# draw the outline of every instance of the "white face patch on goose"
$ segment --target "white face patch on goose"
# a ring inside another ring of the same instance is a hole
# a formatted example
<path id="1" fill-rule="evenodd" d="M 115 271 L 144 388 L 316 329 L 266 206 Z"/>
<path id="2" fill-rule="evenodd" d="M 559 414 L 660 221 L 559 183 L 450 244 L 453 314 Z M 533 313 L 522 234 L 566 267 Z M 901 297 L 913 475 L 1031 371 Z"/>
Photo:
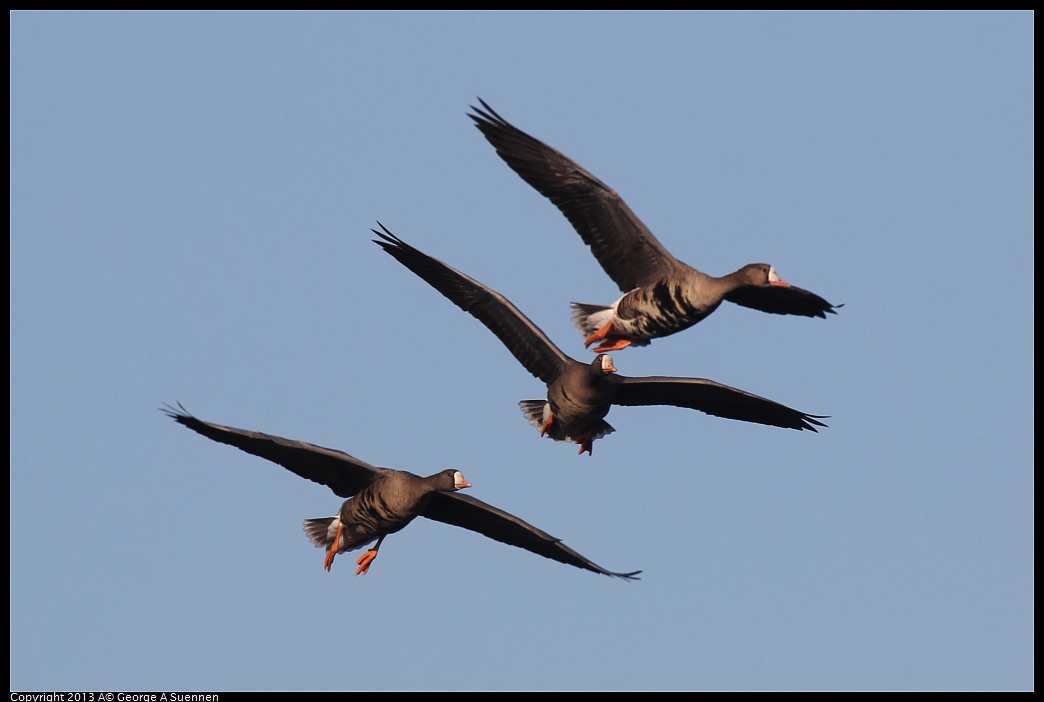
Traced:
<path id="1" fill-rule="evenodd" d="M 790 287 L 789 283 L 779 277 L 774 267 L 769 266 L 768 281 L 770 286 L 785 287 Z"/>
<path id="2" fill-rule="evenodd" d="M 611 356 L 607 354 L 602 354 L 600 357 L 601 361 L 600 362 L 601 369 L 603 373 L 608 374 L 615 372 L 617 370 L 614 365 Z"/>
<path id="3" fill-rule="evenodd" d="M 473 485 L 466 480 L 460 471 L 456 471 L 454 474 L 454 488 L 457 490 L 470 487 Z"/>

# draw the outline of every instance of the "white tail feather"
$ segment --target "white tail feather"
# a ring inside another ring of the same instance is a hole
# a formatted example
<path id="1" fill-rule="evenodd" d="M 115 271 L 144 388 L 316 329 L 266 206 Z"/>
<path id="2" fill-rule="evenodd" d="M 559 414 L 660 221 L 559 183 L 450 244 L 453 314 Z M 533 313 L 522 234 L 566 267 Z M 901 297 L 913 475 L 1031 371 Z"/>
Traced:
<path id="1" fill-rule="evenodd" d="M 571 306 L 574 310 L 571 317 L 573 323 L 585 337 L 597 331 L 613 320 L 614 309 L 610 307 L 585 303 L 572 302 Z"/>

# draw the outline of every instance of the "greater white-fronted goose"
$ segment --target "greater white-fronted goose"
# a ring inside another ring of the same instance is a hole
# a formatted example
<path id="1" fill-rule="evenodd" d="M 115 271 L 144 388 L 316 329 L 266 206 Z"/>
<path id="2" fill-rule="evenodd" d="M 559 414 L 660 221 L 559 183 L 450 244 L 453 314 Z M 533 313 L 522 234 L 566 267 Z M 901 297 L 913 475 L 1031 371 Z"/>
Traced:
<path id="1" fill-rule="evenodd" d="M 624 296 L 609 306 L 572 302 L 572 320 L 585 337 L 585 346 L 600 342 L 594 351 L 601 352 L 622 349 L 629 345 L 646 346 L 653 339 L 673 334 L 696 324 L 716 310 L 723 300 L 770 313 L 824 318 L 838 308 L 812 292 L 788 284 L 766 263 L 751 263 L 726 276 L 712 277 L 676 259 L 641 221 L 615 191 L 562 153 L 515 127 L 480 99 L 482 108 L 468 115 L 501 157 L 521 178 L 559 207 Z"/>
<path id="2" fill-rule="evenodd" d="M 327 549 L 324 566 L 329 571 L 336 554 L 358 549 L 376 540 L 376 544 L 358 559 L 356 575 L 366 574 L 385 537 L 402 529 L 419 516 L 468 529 L 500 542 L 521 548 L 544 557 L 596 573 L 633 580 L 641 571 L 618 573 L 606 570 L 574 551 L 559 540 L 513 515 L 479 500 L 455 491 L 472 486 L 459 470 L 447 469 L 424 478 L 409 472 L 374 466 L 343 452 L 277 436 L 205 422 L 191 415 L 179 404 L 177 408 L 169 406 L 160 409 L 181 424 L 212 440 L 230 445 L 280 465 L 299 476 L 328 487 L 338 496 L 346 498 L 337 516 L 305 520 L 303 528 L 314 545 Z"/>
<path id="3" fill-rule="evenodd" d="M 558 441 L 573 441 L 581 446 L 579 453 L 591 453 L 593 440 L 614 431 L 604 419 L 612 405 L 669 405 L 690 408 L 721 417 L 791 429 L 816 431 L 825 417 L 806 414 L 765 398 L 708 379 L 673 377 L 628 377 L 617 374 L 612 357 L 600 353 L 591 364 L 580 363 L 565 354 L 531 321 L 501 294 L 404 242 L 380 224 L 383 231 L 371 230 L 380 238 L 373 240 L 388 253 L 462 309 L 478 319 L 497 336 L 528 371 L 547 385 L 546 399 L 520 401 L 524 415 L 544 434 Z"/>

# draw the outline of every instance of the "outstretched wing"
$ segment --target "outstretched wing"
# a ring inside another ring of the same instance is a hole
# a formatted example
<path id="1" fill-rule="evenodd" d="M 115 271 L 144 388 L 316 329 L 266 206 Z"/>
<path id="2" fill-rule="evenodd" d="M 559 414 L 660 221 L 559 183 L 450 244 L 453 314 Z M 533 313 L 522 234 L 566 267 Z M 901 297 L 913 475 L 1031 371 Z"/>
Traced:
<path id="1" fill-rule="evenodd" d="M 607 570 L 574 551 L 556 538 L 513 515 L 467 495 L 456 493 L 436 492 L 422 515 L 430 519 L 465 528 L 506 544 L 518 547 L 556 561 L 600 574 L 634 580 L 641 571 L 618 573 Z"/>
<path id="2" fill-rule="evenodd" d="M 519 129 L 500 116 L 487 103 L 478 99 L 484 109 L 472 107 L 475 113 L 468 115 L 506 163 L 524 180 L 558 207 L 591 250 L 602 267 L 623 293 L 661 278 L 680 264 L 631 210 L 616 192 L 572 160 L 553 148 Z"/>
<path id="3" fill-rule="evenodd" d="M 380 239 L 373 240 L 388 253 L 459 307 L 479 320 L 498 337 L 521 364 L 533 375 L 548 384 L 557 378 L 571 359 L 555 346 L 545 334 L 504 296 L 442 262 L 407 244 L 381 225 L 383 232 L 371 229 Z"/>
<path id="4" fill-rule="evenodd" d="M 804 413 L 763 397 L 707 379 L 672 377 L 631 377 L 612 375 L 607 378 L 619 386 L 613 404 L 628 406 L 670 405 L 698 410 L 714 416 L 779 427 L 817 432 L 816 426 L 827 427 L 819 420 L 827 417 Z"/>
<path id="5" fill-rule="evenodd" d="M 343 452 L 303 442 L 257 432 L 224 426 L 199 420 L 186 411 L 179 403 L 176 408 L 168 405 L 160 409 L 179 423 L 214 441 L 227 444 L 280 465 L 299 476 L 328 487 L 338 496 L 345 498 L 353 496 L 386 469 L 376 467 Z"/>
<path id="6" fill-rule="evenodd" d="M 833 305 L 818 295 L 807 290 L 794 286 L 787 287 L 769 286 L 765 287 L 753 286 L 744 286 L 726 294 L 725 299 L 736 304 L 765 312 L 777 314 L 825 318 L 827 313 L 836 314 L 836 310 L 844 305 Z"/>

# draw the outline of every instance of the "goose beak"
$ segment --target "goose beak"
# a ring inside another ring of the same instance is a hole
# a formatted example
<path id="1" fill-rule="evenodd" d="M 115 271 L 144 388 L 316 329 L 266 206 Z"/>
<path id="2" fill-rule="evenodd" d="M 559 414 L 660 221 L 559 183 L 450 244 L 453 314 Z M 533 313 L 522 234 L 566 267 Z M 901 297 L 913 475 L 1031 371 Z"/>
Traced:
<path id="1" fill-rule="evenodd" d="M 774 268 L 775 267 L 770 267 L 769 272 L 769 286 L 789 288 L 791 284 L 779 277 Z"/>

